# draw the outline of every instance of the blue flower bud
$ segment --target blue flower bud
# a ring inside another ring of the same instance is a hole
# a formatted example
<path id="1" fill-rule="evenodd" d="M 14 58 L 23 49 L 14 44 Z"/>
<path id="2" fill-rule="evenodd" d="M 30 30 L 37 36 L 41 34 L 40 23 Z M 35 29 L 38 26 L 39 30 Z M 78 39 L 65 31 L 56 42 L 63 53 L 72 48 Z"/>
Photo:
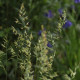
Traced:
<path id="1" fill-rule="evenodd" d="M 47 46 L 50 48 L 52 48 L 52 46 L 48 41 Z"/>
<path id="2" fill-rule="evenodd" d="M 59 10 L 58 8 L 58 12 L 60 13 L 61 16 L 63 13 L 63 11 L 61 7 Z"/>
<path id="3" fill-rule="evenodd" d="M 80 0 L 74 0 L 75 3 L 80 3 Z"/>
<path id="4" fill-rule="evenodd" d="M 52 18 L 53 16 L 51 9 L 50 11 L 49 9 L 48 13 L 43 14 L 48 18 Z"/>
<path id="5" fill-rule="evenodd" d="M 67 20 L 63 26 L 63 28 L 67 28 L 72 26 L 72 22 L 68 21 Z"/>
<path id="6" fill-rule="evenodd" d="M 38 33 L 39 36 L 41 36 L 42 31 L 40 30 Z"/>

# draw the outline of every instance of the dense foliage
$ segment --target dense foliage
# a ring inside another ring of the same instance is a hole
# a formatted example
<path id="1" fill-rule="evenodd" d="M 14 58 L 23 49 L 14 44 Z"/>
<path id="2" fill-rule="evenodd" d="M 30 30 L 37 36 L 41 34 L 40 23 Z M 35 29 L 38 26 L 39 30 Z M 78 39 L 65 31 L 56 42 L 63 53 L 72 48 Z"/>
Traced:
<path id="1" fill-rule="evenodd" d="M 24 1 L 16 0 L 0 0 L 0 25 L 0 80 L 80 80 L 80 55 L 80 22 L 79 24 L 80 20 L 80 1 L 78 0 L 33 0 L 22 0 Z"/>

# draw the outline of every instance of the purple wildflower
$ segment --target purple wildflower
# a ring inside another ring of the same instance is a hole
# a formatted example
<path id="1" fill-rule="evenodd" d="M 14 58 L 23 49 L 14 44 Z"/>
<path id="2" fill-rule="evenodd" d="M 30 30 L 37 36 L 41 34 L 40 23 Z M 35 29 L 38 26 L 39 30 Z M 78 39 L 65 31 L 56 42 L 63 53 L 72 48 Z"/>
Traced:
<path id="1" fill-rule="evenodd" d="M 52 11 L 50 9 L 47 14 L 46 12 L 44 15 L 49 18 L 52 18 L 53 16 Z"/>
<path id="2" fill-rule="evenodd" d="M 58 11 L 62 20 L 64 19 L 63 14 L 62 16 L 63 12 L 63 9 L 61 8 L 59 9 L 58 10 Z"/>
<path id="3" fill-rule="evenodd" d="M 59 10 L 58 8 L 58 12 L 60 13 L 61 16 L 63 13 L 63 11 L 61 7 Z"/>
<path id="4" fill-rule="evenodd" d="M 80 0 L 74 0 L 75 3 L 80 3 Z"/>
<path id="5" fill-rule="evenodd" d="M 47 46 L 50 48 L 52 48 L 52 46 L 48 41 Z"/>
<path id="6" fill-rule="evenodd" d="M 72 22 L 68 21 L 67 20 L 63 26 L 63 28 L 67 28 L 72 26 Z"/>
<path id="7" fill-rule="evenodd" d="M 39 36 L 41 36 L 42 31 L 40 30 L 38 33 Z"/>

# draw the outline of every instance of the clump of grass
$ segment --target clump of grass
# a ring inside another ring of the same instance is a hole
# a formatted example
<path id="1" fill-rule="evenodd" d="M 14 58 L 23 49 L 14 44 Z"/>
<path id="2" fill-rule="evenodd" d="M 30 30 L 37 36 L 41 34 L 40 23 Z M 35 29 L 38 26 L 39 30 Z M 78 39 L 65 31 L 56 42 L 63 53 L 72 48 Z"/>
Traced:
<path id="1" fill-rule="evenodd" d="M 55 61 L 59 66 L 57 59 L 56 54 L 56 49 L 57 51 L 56 44 L 57 46 L 56 40 L 59 40 L 61 36 L 62 32 L 62 27 L 65 23 L 66 17 L 66 12 L 64 11 L 63 15 L 62 13 L 62 18 L 60 18 L 60 22 L 59 20 L 56 31 L 53 33 L 52 33 L 49 31 L 45 30 L 43 24 L 41 27 L 42 29 L 41 36 L 39 36 L 38 41 L 35 45 L 35 46 L 33 49 L 35 50 L 31 51 L 32 45 L 31 47 L 33 35 L 29 32 L 30 30 L 29 26 L 28 25 L 28 17 L 26 16 L 26 12 L 24 6 L 24 4 L 22 4 L 20 9 L 19 12 L 19 19 L 16 19 L 16 23 L 18 23 L 20 27 L 19 28 L 19 29 L 14 28 L 16 27 L 12 27 L 13 34 L 18 37 L 16 41 L 15 39 L 12 45 L 8 45 L 9 42 L 7 38 L 5 40 L 3 45 L 2 45 L 4 49 L 4 51 L 0 51 L 0 57 L 1 57 L 0 61 L 0 65 L 3 69 L 4 67 L 5 73 L 6 71 L 6 76 L 8 76 L 9 75 L 7 70 L 8 66 L 8 62 L 14 62 L 15 65 L 11 64 L 11 66 L 13 65 L 15 67 L 13 71 L 13 77 L 16 77 L 12 80 L 16 79 L 14 80 L 53 80 L 51 79 L 59 80 L 57 79 L 66 80 L 70 80 L 74 79 L 74 78 L 76 74 L 76 69 L 78 68 L 75 68 L 75 71 L 72 71 L 72 69 L 70 69 L 66 71 L 64 71 L 64 72 L 60 70 L 61 67 L 54 65 Z M 2 58 L 4 55 L 2 54 L 5 54 L 6 63 L 3 64 L 7 65 L 5 67 L 2 63 L 3 60 Z M 31 59 L 32 55 L 34 57 L 35 55 L 35 63 L 32 63 Z M 31 52 L 34 52 L 34 54 L 31 54 Z M 11 55 L 10 56 L 10 57 L 7 56 Z M 34 65 L 34 70 L 33 68 Z M 55 66 L 56 66 L 56 70 L 55 67 Z M 66 67 L 65 69 L 67 69 Z M 11 54 L 8 54 L 9 53 Z"/>
<path id="2" fill-rule="evenodd" d="M 17 53 L 17 58 L 19 66 L 18 66 L 21 72 L 21 80 L 32 80 L 33 78 L 34 77 L 30 74 L 32 74 L 32 69 L 31 71 L 32 66 L 31 61 L 31 51 L 30 53 L 31 49 L 31 46 L 32 34 L 28 34 L 29 27 L 27 26 L 28 22 L 26 24 L 26 22 L 28 18 L 27 18 L 25 9 L 23 4 L 22 3 L 19 13 L 20 22 L 17 18 L 17 22 L 16 20 L 17 23 L 22 24 L 21 30 L 22 28 L 23 32 L 18 32 L 13 26 L 12 30 L 13 28 L 13 33 L 16 35 L 18 35 L 17 41 L 14 42 L 15 48 L 16 51 L 14 52 L 18 52 L 14 54 L 16 55 Z"/>
<path id="3" fill-rule="evenodd" d="M 34 74 L 35 80 L 41 80 L 39 79 L 44 80 L 50 80 L 54 77 L 51 75 L 52 69 L 53 56 L 48 54 L 48 48 L 47 44 L 48 42 L 46 36 L 47 35 L 45 30 L 44 29 L 42 25 L 42 32 L 40 37 L 39 37 L 37 45 L 35 45 L 34 51 L 35 49 L 34 53 L 36 57 L 36 62 Z M 48 57 L 48 55 L 49 55 L 49 56 Z"/>

